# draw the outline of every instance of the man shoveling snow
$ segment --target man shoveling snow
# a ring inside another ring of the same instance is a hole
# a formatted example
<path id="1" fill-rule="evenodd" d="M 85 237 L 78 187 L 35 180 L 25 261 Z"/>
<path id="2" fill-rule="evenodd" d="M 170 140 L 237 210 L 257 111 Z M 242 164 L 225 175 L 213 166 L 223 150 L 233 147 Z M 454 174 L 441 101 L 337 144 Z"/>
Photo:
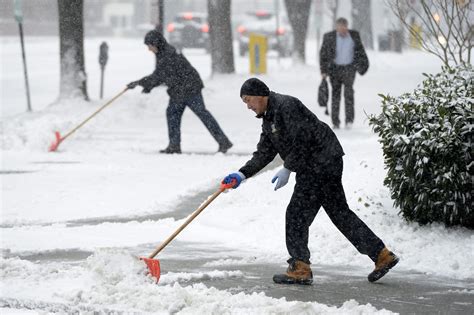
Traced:
<path id="1" fill-rule="evenodd" d="M 289 266 L 285 274 L 278 274 L 273 277 L 274 282 L 289 284 L 311 284 L 313 279 L 312 271 L 310 267 L 310 252 L 308 248 L 308 238 L 309 228 L 322 205 L 330 219 L 343 234 L 357 249 L 361 253 L 369 256 L 375 262 L 375 269 L 367 276 L 370 282 L 377 281 L 399 262 L 399 258 L 385 247 L 384 243 L 357 216 L 348 206 L 342 184 L 343 158 L 344 152 L 334 132 L 303 104 L 297 98 L 272 92 L 263 82 L 255 78 L 251 78 L 242 85 L 240 96 L 247 107 L 255 112 L 258 118 L 263 119 L 261 137 L 253 156 L 238 172 L 230 174 L 224 178 L 223 183 L 228 184 L 235 182 L 233 188 L 237 188 L 243 180 L 256 174 L 274 159 L 278 153 L 284 161 L 284 167 L 276 173 L 271 182 L 276 182 L 275 190 L 285 186 L 292 171 L 296 173 L 296 183 L 292 197 L 286 211 L 286 245 L 291 258 L 288 260 Z"/>

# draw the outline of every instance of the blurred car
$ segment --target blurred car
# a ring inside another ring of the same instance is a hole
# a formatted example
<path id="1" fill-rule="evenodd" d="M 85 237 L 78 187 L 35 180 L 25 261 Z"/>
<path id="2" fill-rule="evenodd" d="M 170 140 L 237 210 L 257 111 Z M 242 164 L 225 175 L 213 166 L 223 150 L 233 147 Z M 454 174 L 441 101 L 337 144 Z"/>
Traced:
<path id="1" fill-rule="evenodd" d="M 267 36 L 267 50 L 274 50 L 278 51 L 279 55 L 285 57 L 290 56 L 293 48 L 293 35 L 291 27 L 285 17 L 281 16 L 279 22 L 279 27 L 277 28 L 276 16 L 270 12 L 264 11 L 248 12 L 237 27 L 237 37 L 240 56 L 244 56 L 248 50 L 249 36 L 252 33 Z"/>
<path id="2" fill-rule="evenodd" d="M 184 12 L 176 15 L 173 21 L 167 25 L 168 39 L 169 43 L 179 50 L 186 48 L 203 48 L 209 51 L 209 26 L 207 22 L 207 17 L 204 13 L 190 12 Z"/>

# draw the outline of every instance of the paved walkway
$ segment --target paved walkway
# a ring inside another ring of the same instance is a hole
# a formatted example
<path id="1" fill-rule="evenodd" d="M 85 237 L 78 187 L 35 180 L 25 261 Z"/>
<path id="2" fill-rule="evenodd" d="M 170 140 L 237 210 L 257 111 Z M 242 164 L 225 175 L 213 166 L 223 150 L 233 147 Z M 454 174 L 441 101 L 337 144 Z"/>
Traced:
<path id="1" fill-rule="evenodd" d="M 361 304 L 369 303 L 378 309 L 385 309 L 402 314 L 474 314 L 474 279 L 460 280 L 428 276 L 418 273 L 400 271 L 395 269 L 390 272 L 382 279 L 375 283 L 369 283 L 366 277 L 370 267 L 365 270 L 353 268 L 313 265 L 314 281 L 312 286 L 292 285 L 278 285 L 273 283 L 272 276 L 285 270 L 286 266 L 275 264 L 244 264 L 209 266 L 209 264 L 221 258 L 222 253 L 229 249 L 217 248 L 211 244 L 198 244 L 189 244 L 176 241 L 166 249 L 163 256 L 168 258 L 160 259 L 162 274 L 170 272 L 203 273 L 215 270 L 233 271 L 238 270 L 243 273 L 243 277 L 220 279 L 203 279 L 180 282 L 183 286 L 198 282 L 207 286 L 229 291 L 235 293 L 243 292 L 248 294 L 263 292 L 268 296 L 276 298 L 285 298 L 289 301 L 311 301 L 339 307 L 345 302 L 352 299 Z M 72 250 L 51 253 L 37 254 L 20 258 L 39 262 L 58 261 L 71 262 L 84 260 L 93 253 Z M 148 252 L 151 247 L 147 248 L 135 248 L 129 250 L 140 252 Z M 14 303 L 7 303 L 3 301 L 5 306 L 16 307 Z M 44 310 L 57 309 L 58 306 L 50 306 Z M 241 257 L 233 257 L 238 261 Z"/>
<path id="2" fill-rule="evenodd" d="M 285 298 L 290 301 L 311 301 L 338 307 L 352 298 L 361 304 L 369 303 L 378 309 L 385 309 L 403 314 L 474 314 L 474 279 L 460 281 L 451 279 L 427 276 L 419 273 L 403 272 L 395 269 L 390 272 L 382 279 L 375 283 L 367 282 L 367 274 L 370 270 L 370 266 L 365 270 L 340 267 L 313 265 L 314 281 L 312 286 L 292 285 L 278 285 L 273 283 L 272 276 L 285 270 L 286 266 L 274 264 L 266 265 L 257 264 L 237 265 L 229 265 L 214 267 L 208 267 L 204 265 L 214 259 L 187 260 L 165 259 L 160 260 L 164 272 L 204 272 L 214 270 L 241 270 L 245 277 L 239 278 L 201 280 L 205 285 L 228 290 L 234 293 L 243 292 L 250 294 L 254 292 L 263 292 L 268 296 L 276 298 Z M 193 249 L 183 244 L 170 248 L 172 257 L 183 251 L 183 256 L 194 256 Z M 198 256 L 203 254 L 200 248 L 201 253 L 194 253 Z"/>

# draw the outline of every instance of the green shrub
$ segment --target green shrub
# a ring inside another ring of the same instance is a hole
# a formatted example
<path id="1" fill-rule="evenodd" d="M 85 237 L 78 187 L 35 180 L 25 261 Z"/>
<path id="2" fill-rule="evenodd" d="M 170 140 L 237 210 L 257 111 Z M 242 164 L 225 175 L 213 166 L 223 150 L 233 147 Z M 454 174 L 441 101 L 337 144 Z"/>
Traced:
<path id="1" fill-rule="evenodd" d="M 472 65 L 462 65 L 455 68 L 443 68 L 442 72 L 436 75 L 427 75 L 422 85 L 413 92 L 396 97 L 382 96 L 382 114 L 369 116 L 373 129 L 379 136 L 382 144 L 386 167 L 388 171 L 384 182 L 390 189 L 395 206 L 399 207 L 404 217 L 408 220 L 425 224 L 433 222 L 442 222 L 448 226 L 459 225 L 474 229 L 474 211 L 472 203 L 472 187 L 474 164 L 472 160 L 473 152 L 473 73 Z"/>

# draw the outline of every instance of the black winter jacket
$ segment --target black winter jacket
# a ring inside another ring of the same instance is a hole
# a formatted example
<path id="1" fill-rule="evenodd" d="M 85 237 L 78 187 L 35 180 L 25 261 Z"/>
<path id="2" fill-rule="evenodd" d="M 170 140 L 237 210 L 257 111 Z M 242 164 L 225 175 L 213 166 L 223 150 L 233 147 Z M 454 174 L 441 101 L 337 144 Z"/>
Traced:
<path id="1" fill-rule="evenodd" d="M 344 155 L 343 150 L 335 134 L 329 126 L 317 118 L 301 101 L 294 97 L 271 92 L 269 97 L 267 110 L 263 117 L 261 137 L 252 158 L 240 170 L 247 178 L 252 176 L 262 169 L 275 158 L 278 153 L 284 161 L 284 167 L 294 172 L 303 172 L 307 171 L 318 172 L 327 165 Z"/>
<path id="2" fill-rule="evenodd" d="M 320 52 L 320 69 L 321 73 L 332 75 L 334 67 L 334 60 L 336 56 L 336 31 L 332 31 L 327 33 L 323 37 L 323 41 Z M 353 64 L 358 73 L 362 75 L 366 73 L 369 67 L 369 61 L 358 32 L 353 30 L 349 30 L 350 35 L 354 43 L 354 59 Z"/>
<path id="3" fill-rule="evenodd" d="M 170 97 L 175 100 L 182 100 L 188 98 L 193 95 L 200 93 L 204 85 L 197 71 L 183 55 L 177 53 L 174 47 L 162 40 L 156 54 L 156 69 L 152 74 L 141 79 L 139 83 L 144 89 L 149 91 L 153 88 L 162 84 L 166 85 L 168 87 L 167 91 Z"/>

